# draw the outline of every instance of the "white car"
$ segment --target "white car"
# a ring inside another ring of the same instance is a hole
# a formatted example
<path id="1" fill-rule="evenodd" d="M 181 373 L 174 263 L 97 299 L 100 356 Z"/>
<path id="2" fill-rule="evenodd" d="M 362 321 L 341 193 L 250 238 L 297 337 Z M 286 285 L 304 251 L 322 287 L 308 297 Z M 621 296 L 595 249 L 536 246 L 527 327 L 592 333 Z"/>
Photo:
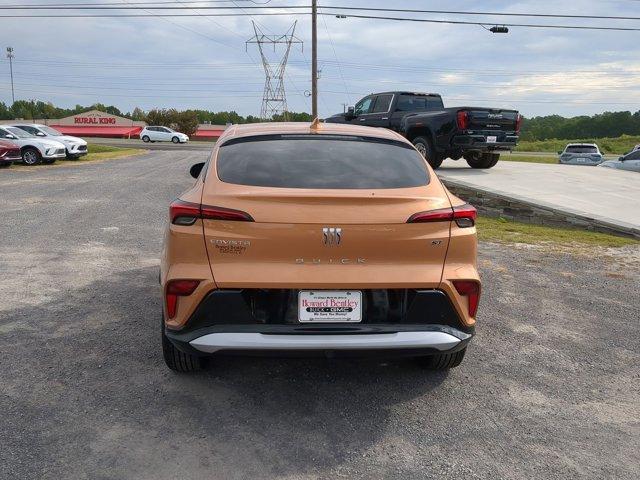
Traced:
<path id="1" fill-rule="evenodd" d="M 189 138 L 186 134 L 178 132 L 170 128 L 162 126 L 146 126 L 140 133 L 140 138 L 145 142 L 166 141 L 170 141 L 175 144 L 188 142 Z"/>
<path id="2" fill-rule="evenodd" d="M 81 138 L 65 135 L 57 130 L 48 126 L 39 124 L 13 124 L 12 126 L 22 129 L 29 133 L 38 137 L 45 137 L 59 142 L 64 144 L 66 149 L 66 157 L 72 159 L 76 159 L 87 154 L 88 152 L 87 142 Z"/>
<path id="3" fill-rule="evenodd" d="M 0 126 L 0 138 L 9 140 L 20 146 L 22 159 L 23 163 L 27 165 L 34 165 L 41 162 L 49 164 L 55 162 L 57 159 L 66 157 L 66 148 L 63 143 L 47 138 L 39 137 L 31 134 L 19 128 L 11 126 Z"/>
<path id="4" fill-rule="evenodd" d="M 599 165 L 601 167 L 612 168 L 631 171 L 640 172 L 640 149 L 634 149 L 634 150 L 620 157 L 616 160 L 608 160 L 604 162 Z"/>

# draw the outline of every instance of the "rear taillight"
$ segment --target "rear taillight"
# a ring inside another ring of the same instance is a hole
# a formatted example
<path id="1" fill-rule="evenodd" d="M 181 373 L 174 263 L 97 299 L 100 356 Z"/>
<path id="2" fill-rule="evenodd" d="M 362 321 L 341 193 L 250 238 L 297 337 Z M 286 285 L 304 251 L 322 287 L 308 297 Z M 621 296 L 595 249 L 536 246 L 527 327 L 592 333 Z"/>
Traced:
<path id="1" fill-rule="evenodd" d="M 245 212 L 219 207 L 202 205 L 177 199 L 170 206 L 170 218 L 172 224 L 186 226 L 193 225 L 198 218 L 215 220 L 238 221 L 253 221 L 253 218 Z"/>
<path id="2" fill-rule="evenodd" d="M 477 212 L 476 208 L 469 204 L 465 204 L 453 207 L 453 218 L 458 226 L 462 228 L 471 227 L 475 226 L 475 221 L 477 217 Z"/>
<path id="3" fill-rule="evenodd" d="M 460 130 L 466 130 L 468 127 L 469 123 L 469 119 L 468 112 L 466 111 L 458 111 L 457 114 L 457 125 Z"/>
<path id="4" fill-rule="evenodd" d="M 456 206 L 452 208 L 447 208 L 421 212 L 412 215 L 407 221 L 407 223 L 424 223 L 444 221 L 450 221 L 454 220 L 459 227 L 464 228 L 474 226 L 477 215 L 477 211 L 471 204 L 463 204 L 465 205 Z"/>
<path id="5" fill-rule="evenodd" d="M 169 319 L 174 318 L 177 310 L 178 297 L 191 295 L 195 291 L 201 280 L 186 280 L 182 279 L 180 280 L 173 280 L 169 281 L 166 287 L 166 299 L 167 315 Z"/>
<path id="6" fill-rule="evenodd" d="M 453 280 L 453 284 L 459 294 L 467 298 L 468 304 L 468 312 L 470 317 L 475 317 L 477 312 L 481 292 L 480 283 L 476 281 L 464 280 Z"/>
<path id="7" fill-rule="evenodd" d="M 517 114 L 516 121 L 515 130 L 517 135 L 519 133 L 521 128 L 522 122 L 522 116 L 519 114 Z"/>

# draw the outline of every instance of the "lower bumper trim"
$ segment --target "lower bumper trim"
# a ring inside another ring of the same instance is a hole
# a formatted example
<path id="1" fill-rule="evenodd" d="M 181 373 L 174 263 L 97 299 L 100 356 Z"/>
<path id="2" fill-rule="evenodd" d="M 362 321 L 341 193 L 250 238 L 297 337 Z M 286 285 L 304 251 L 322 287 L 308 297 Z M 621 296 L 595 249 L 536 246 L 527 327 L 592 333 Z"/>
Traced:
<path id="1" fill-rule="evenodd" d="M 460 344 L 461 340 L 451 334 L 439 331 L 403 331 L 392 333 L 370 334 L 305 335 L 287 334 L 267 334 L 255 332 L 232 332 L 212 333 L 193 339 L 189 343 L 192 347 L 201 352 L 208 353 L 230 350 L 247 350 L 251 351 L 262 350 L 280 351 L 293 350 L 297 351 L 306 350 L 374 350 L 417 349 L 433 349 L 441 351 L 450 350 Z"/>

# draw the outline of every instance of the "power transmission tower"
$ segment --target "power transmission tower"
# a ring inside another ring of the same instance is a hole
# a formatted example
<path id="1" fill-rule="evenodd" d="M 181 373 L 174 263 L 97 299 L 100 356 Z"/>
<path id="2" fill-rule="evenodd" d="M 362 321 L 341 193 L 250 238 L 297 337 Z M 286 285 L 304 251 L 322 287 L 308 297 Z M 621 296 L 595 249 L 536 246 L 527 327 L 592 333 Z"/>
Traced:
<path id="1" fill-rule="evenodd" d="M 303 44 L 302 40 L 295 36 L 296 21 L 284 35 L 267 35 L 252 21 L 255 35 L 246 42 L 246 45 L 251 44 L 257 44 L 260 52 L 265 73 L 265 83 L 260 118 L 264 120 L 270 120 L 275 115 L 283 113 L 287 121 L 287 105 L 284 84 L 284 80 L 285 70 L 292 44 Z M 277 65 L 270 62 L 265 54 L 264 45 L 272 45 L 275 53 L 277 44 L 282 44 L 286 45 L 285 52 Z"/>

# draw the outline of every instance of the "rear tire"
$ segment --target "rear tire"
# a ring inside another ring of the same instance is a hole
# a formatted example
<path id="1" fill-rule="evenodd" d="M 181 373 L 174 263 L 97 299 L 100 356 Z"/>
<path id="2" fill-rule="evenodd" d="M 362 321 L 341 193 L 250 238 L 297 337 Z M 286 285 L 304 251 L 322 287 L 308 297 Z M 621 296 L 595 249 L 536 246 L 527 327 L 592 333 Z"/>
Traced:
<path id="1" fill-rule="evenodd" d="M 182 373 L 188 373 L 201 370 L 202 366 L 202 360 L 200 357 L 182 352 L 175 347 L 167 337 L 164 330 L 164 320 L 162 323 L 162 347 L 164 360 L 168 368 L 174 371 Z"/>
<path id="2" fill-rule="evenodd" d="M 466 347 L 463 349 L 453 353 L 438 354 L 421 357 L 419 360 L 420 365 L 427 369 L 434 370 L 445 370 L 459 366 L 464 358 L 466 351 Z"/>
<path id="3" fill-rule="evenodd" d="M 416 149 L 420 152 L 430 165 L 433 169 L 437 169 L 442 163 L 444 159 L 439 157 L 433 148 L 430 140 L 426 137 L 419 136 L 415 138 L 412 142 Z"/>
<path id="4" fill-rule="evenodd" d="M 24 164 L 30 166 L 35 165 L 41 162 L 42 158 L 40 153 L 37 149 L 33 148 L 26 148 L 22 153 L 22 159 Z"/>
<path id="5" fill-rule="evenodd" d="M 500 158 L 500 154 L 492 153 L 485 153 L 481 154 L 468 154 L 465 156 L 465 160 L 471 168 L 480 169 L 486 169 L 491 168 L 496 165 Z"/>

